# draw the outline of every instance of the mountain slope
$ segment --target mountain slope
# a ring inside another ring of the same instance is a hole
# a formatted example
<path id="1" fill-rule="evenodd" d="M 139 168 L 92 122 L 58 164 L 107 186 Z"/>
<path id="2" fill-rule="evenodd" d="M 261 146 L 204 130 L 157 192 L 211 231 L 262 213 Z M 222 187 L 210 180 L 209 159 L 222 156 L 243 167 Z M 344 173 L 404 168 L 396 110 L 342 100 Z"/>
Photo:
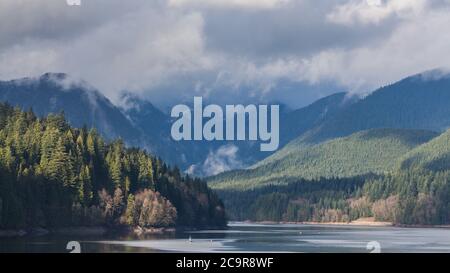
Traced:
<path id="1" fill-rule="evenodd" d="M 299 178 L 312 179 L 322 177 L 349 177 L 371 173 L 381 173 L 391 170 L 395 167 L 395 163 L 400 157 L 419 145 L 424 143 L 437 136 L 435 132 L 420 130 L 396 129 L 373 129 L 353 134 L 347 137 L 335 139 L 300 149 L 280 159 L 259 166 L 252 169 L 228 172 L 209 179 L 210 186 L 217 189 L 232 188 L 245 188 L 258 187 L 269 184 L 283 184 L 294 181 Z"/>
<path id="2" fill-rule="evenodd" d="M 414 149 L 406 154 L 402 159 L 400 163 L 400 169 L 406 169 L 419 168 L 434 171 L 442 171 L 450 169 L 450 130 L 447 131 L 430 141 Z"/>
<path id="3" fill-rule="evenodd" d="M 357 97 L 348 95 L 349 94 L 341 92 L 343 93 L 336 93 L 318 100 L 315 102 L 305 107 L 286 113 L 280 117 L 280 142 L 282 147 L 291 140 L 301 135 L 311 129 L 319 125 L 324 121 L 334 116 L 341 111 L 342 111 L 357 101 Z"/>
<path id="4" fill-rule="evenodd" d="M 172 139 L 170 134 L 171 130 L 171 122 L 170 118 L 150 102 L 131 94 L 126 94 L 122 96 L 123 106 L 121 110 L 135 128 L 137 128 L 144 138 L 141 142 L 139 146 L 150 145 L 150 150 L 152 151 L 160 157 L 163 158 L 172 164 L 175 164 L 185 169 L 187 165 L 186 157 L 189 153 L 183 142 L 177 142 Z"/>

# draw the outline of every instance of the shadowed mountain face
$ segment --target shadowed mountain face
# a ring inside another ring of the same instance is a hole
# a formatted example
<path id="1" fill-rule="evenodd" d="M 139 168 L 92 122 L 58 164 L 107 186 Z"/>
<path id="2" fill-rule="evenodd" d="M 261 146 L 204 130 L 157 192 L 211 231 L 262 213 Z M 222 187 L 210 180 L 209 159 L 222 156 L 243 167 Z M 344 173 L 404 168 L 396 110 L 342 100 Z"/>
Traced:
<path id="1" fill-rule="evenodd" d="M 284 114 L 284 115 L 280 120 L 280 142 L 283 146 L 291 140 L 301 135 L 311 129 L 319 125 L 327 119 L 331 119 L 340 112 L 347 108 L 359 99 L 355 96 L 350 96 L 345 93 L 337 93 L 318 100 L 310 105 Z"/>
<path id="2" fill-rule="evenodd" d="M 374 128 L 396 128 L 419 129 L 438 131 L 443 131 L 450 126 L 450 76 L 440 75 L 435 75 L 437 71 L 432 71 L 410 77 L 388 86 L 381 88 L 364 98 L 348 107 L 334 116 L 329 118 L 314 130 L 303 136 L 301 140 L 315 143 L 327 139 L 344 136 L 359 131 Z"/>
<path id="3" fill-rule="evenodd" d="M 135 145 L 146 147 L 158 156 L 168 160 L 171 164 L 175 164 L 185 169 L 186 164 L 185 159 L 182 155 L 187 153 L 186 149 L 183 149 L 179 142 L 173 141 L 170 135 L 170 127 L 171 125 L 169 117 L 149 102 L 141 99 L 131 94 L 125 94 L 122 98 L 124 107 L 120 109 L 127 118 L 131 125 L 137 129 L 142 137 L 140 142 Z"/>

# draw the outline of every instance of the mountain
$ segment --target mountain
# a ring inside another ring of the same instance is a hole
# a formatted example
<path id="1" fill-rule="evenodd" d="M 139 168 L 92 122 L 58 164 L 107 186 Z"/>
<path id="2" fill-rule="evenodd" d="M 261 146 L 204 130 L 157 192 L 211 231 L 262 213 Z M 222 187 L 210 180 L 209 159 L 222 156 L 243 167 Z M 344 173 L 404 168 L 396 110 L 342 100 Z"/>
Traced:
<path id="1" fill-rule="evenodd" d="M 298 136 L 319 125 L 323 121 L 349 106 L 357 100 L 357 96 L 350 96 L 345 93 L 336 93 L 318 100 L 307 106 L 293 111 L 284 105 L 280 104 L 280 129 L 279 133 L 280 139 L 279 148 L 283 147 L 290 141 Z M 196 147 L 208 147 L 206 151 L 216 151 L 208 154 L 207 160 L 220 163 L 227 159 L 221 159 L 220 156 L 223 149 L 231 150 L 231 146 L 235 148 L 236 153 L 232 155 L 232 160 L 239 161 L 240 164 L 230 164 L 232 168 L 227 169 L 234 169 L 241 167 L 249 166 L 273 154 L 273 152 L 261 152 L 259 146 L 256 141 L 246 141 L 212 142 L 203 141 L 205 142 L 195 143 Z M 211 173 L 203 173 L 203 175 L 213 175 L 217 173 L 213 172 Z M 196 151 L 196 154 L 201 154 L 202 151 Z M 211 158 L 213 156 L 220 159 L 216 160 Z"/>
<path id="2" fill-rule="evenodd" d="M 227 172 L 209 178 L 210 186 L 216 189 L 224 202 L 231 219 L 238 220 L 273 221 L 286 221 L 347 222 L 363 217 L 371 217 L 379 221 L 388 221 L 399 224 L 441 224 L 450 222 L 449 210 L 450 144 L 450 96 L 450 76 L 436 70 L 409 77 L 391 85 L 379 89 L 364 98 L 358 99 L 321 120 L 313 127 L 291 141 L 274 154 L 246 169 Z"/>
<path id="3" fill-rule="evenodd" d="M 311 129 L 319 125 L 326 120 L 331 118 L 341 111 L 342 111 L 358 100 L 357 96 L 352 96 L 346 93 L 342 92 L 324 97 L 305 107 L 284 113 L 280 118 L 280 142 L 282 147 L 291 140 L 301 135 Z"/>
<path id="4" fill-rule="evenodd" d="M 122 107 L 119 108 L 131 123 L 133 127 L 137 129 L 142 136 L 142 141 L 137 145 L 145 147 L 160 157 L 163 158 L 172 164 L 175 164 L 179 166 L 183 169 L 187 166 L 187 161 L 184 155 L 189 154 L 187 150 L 183 147 L 182 143 L 174 141 L 171 137 L 170 132 L 171 122 L 170 118 L 150 102 L 142 99 L 132 94 L 127 93 L 122 96 Z"/>
<path id="5" fill-rule="evenodd" d="M 321 125 L 299 138 L 298 141 L 315 143 L 332 138 L 346 136 L 358 131 L 376 128 L 395 128 L 418 129 L 437 131 L 445 131 L 450 125 L 450 108 L 448 106 L 450 102 L 450 75 L 437 70 L 433 70 L 412 76 L 404 79 L 391 85 L 383 87 L 373 92 L 369 95 L 324 121 Z"/>
<path id="6" fill-rule="evenodd" d="M 250 168 L 254 168 L 263 165 L 268 161 L 273 161 L 281 158 L 293 151 L 293 148 L 299 148 L 308 144 L 302 141 L 298 144 L 300 145 L 288 143 L 292 140 L 309 132 L 320 125 L 324 122 L 335 117 L 339 113 L 343 111 L 359 100 L 358 96 L 353 96 L 343 92 L 341 92 L 323 98 L 303 108 L 284 113 L 280 118 L 280 149 L 271 155 L 268 155 L 260 161 L 249 167 Z"/>
<path id="7" fill-rule="evenodd" d="M 263 164 L 251 169 L 227 172 L 208 179 L 210 186 L 217 189 L 233 188 L 238 189 L 259 187 L 270 184 L 285 184 L 296 180 L 300 178 L 309 179 L 341 177 L 350 177 L 373 173 L 381 174 L 394 169 L 396 161 L 403 155 L 422 144 L 439 135 L 431 131 L 404 129 L 373 129 L 353 134 L 347 137 L 339 138 L 299 149 L 280 159 Z"/>
<path id="8" fill-rule="evenodd" d="M 0 101 L 7 102 L 14 106 L 19 106 L 25 110 L 32 109 L 39 116 L 45 116 L 51 113 L 64 113 L 71 125 L 78 127 L 86 126 L 90 128 L 96 128 L 106 137 L 111 139 L 121 137 L 132 143 L 138 142 L 140 136 L 139 132 L 122 113 L 119 108 L 115 106 L 105 97 L 102 94 L 82 83 L 71 83 L 68 75 L 60 73 L 47 73 L 38 78 L 27 78 L 9 81 L 0 81 Z"/>
<path id="9" fill-rule="evenodd" d="M 146 100 L 128 93 L 124 94 L 121 100 L 120 106 L 114 105 L 104 96 L 86 83 L 72 80 L 69 75 L 61 73 L 47 73 L 37 78 L 29 78 L 7 81 L 0 81 L 0 101 L 7 102 L 14 106 L 18 106 L 27 111 L 30 107 L 39 116 L 45 116 L 51 113 L 58 113 L 63 111 L 70 124 L 76 127 L 81 127 L 85 125 L 89 128 L 95 128 L 105 137 L 109 139 L 120 137 L 130 146 L 139 146 L 163 158 L 168 162 L 176 165 L 194 175 L 212 175 L 222 171 L 249 166 L 272 154 L 260 151 L 256 141 L 221 141 L 217 142 L 203 141 L 173 141 L 170 134 L 170 127 L 173 120 L 165 113 L 161 111 L 150 102 Z M 293 111 L 281 105 L 280 120 L 280 147 L 319 124 L 324 120 L 354 102 L 354 98 L 349 97 L 344 93 L 339 93 L 324 98 L 306 107 Z"/>
<path id="10" fill-rule="evenodd" d="M 356 132 L 379 128 L 389 128 L 427 130 L 441 132 L 450 127 L 450 76 L 435 70 L 412 76 L 391 85 L 381 88 L 364 98 L 354 100 L 323 118 L 311 128 L 287 144 L 275 153 L 253 165 L 248 169 L 265 169 L 269 172 L 262 172 L 260 178 L 250 176 L 253 181 L 269 181 L 268 174 L 272 177 L 290 176 L 286 174 L 292 170 L 294 174 L 310 177 L 320 174 L 319 170 L 315 171 L 305 170 L 295 172 L 295 168 L 302 168 L 310 163 L 312 150 L 317 149 L 316 145 L 326 141 L 348 136 Z M 230 180 L 225 176 L 235 176 L 236 171 L 218 176 L 225 181 Z M 331 169 L 324 170 L 323 175 L 334 174 Z M 351 174 L 360 173 L 366 169 L 362 168 L 361 172 L 353 172 L 343 171 Z M 245 170 L 240 175 L 248 174 Z M 212 178 L 217 182 L 217 178 Z"/>

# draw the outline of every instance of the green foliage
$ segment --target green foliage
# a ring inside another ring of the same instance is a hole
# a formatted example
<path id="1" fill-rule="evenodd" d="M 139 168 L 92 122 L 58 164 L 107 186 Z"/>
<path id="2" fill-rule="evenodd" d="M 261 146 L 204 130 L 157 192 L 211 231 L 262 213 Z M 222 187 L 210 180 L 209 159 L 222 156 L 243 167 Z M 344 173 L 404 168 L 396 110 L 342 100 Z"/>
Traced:
<path id="1" fill-rule="evenodd" d="M 400 168 L 405 169 L 417 168 L 430 170 L 435 171 L 442 171 L 450 169 L 450 130 L 449 130 L 432 140 L 420 146 L 406 154 L 402 159 L 400 163 Z"/>
<path id="2" fill-rule="evenodd" d="M 430 140 L 438 134 L 421 130 L 391 129 L 374 129 L 357 133 L 345 138 L 340 138 L 311 146 L 291 144 L 282 150 L 253 168 L 225 173 L 209 179 L 210 186 L 217 189 L 247 189 L 272 184 L 284 184 L 295 181 L 299 178 L 314 179 L 322 177 L 328 178 L 341 177 L 350 177 L 372 173 L 381 174 L 395 169 L 395 162 L 403 155 L 419 145 Z"/>
<path id="3" fill-rule="evenodd" d="M 349 217 L 350 201 L 364 185 L 366 177 L 356 177 L 354 178 L 330 179 L 323 178 L 315 180 L 298 179 L 297 181 L 282 185 L 270 185 L 249 190 L 218 190 L 218 193 L 224 201 L 231 219 L 237 220 L 278 221 L 291 221 L 295 222 L 310 221 L 346 221 Z M 356 218 L 363 215 L 353 215 Z"/>
<path id="4" fill-rule="evenodd" d="M 38 119 L 31 111 L 25 112 L 0 103 L 0 228 L 49 227 L 76 225 L 113 225 L 126 224 L 150 226 L 171 226 L 175 225 L 196 226 L 224 226 L 226 222 L 222 203 L 216 195 L 210 191 L 203 181 L 180 175 L 179 169 L 169 167 L 162 161 L 139 149 L 127 148 L 120 139 L 107 144 L 95 130 L 71 128 L 65 120 L 62 114 L 50 115 L 46 118 Z M 144 202 L 138 209 L 142 212 L 139 221 L 135 221 L 135 210 L 130 209 L 139 201 Z"/>
<path id="5" fill-rule="evenodd" d="M 450 214 L 449 210 L 450 198 L 450 171 L 444 171 L 434 172 L 425 170 L 413 169 L 401 170 L 386 175 L 377 179 L 367 181 L 362 190 L 362 194 L 366 195 L 372 200 L 385 200 L 389 201 L 389 197 L 397 196 L 397 201 L 393 210 L 387 214 L 392 215 L 389 220 L 399 223 L 406 224 L 446 224 L 450 222 Z"/>

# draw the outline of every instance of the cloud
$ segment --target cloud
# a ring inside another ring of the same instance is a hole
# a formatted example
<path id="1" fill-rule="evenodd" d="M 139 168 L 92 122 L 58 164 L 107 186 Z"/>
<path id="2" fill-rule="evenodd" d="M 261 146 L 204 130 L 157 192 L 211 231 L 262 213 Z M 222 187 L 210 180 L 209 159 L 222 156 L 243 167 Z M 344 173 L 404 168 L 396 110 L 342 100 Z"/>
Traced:
<path id="1" fill-rule="evenodd" d="M 146 97 L 160 105 L 169 107 L 180 102 L 192 101 L 192 95 L 203 95 L 210 102 L 260 102 L 275 101 L 295 107 L 302 106 L 322 96 L 338 91 L 366 92 L 406 76 L 437 67 L 450 67 L 450 37 L 446 34 L 450 19 L 449 2 L 444 0 L 388 0 L 357 1 L 353 0 L 321 1 L 305 0 L 228 0 L 207 1 L 203 0 L 133 0 L 129 1 L 113 0 L 83 1 L 81 7 L 68 7 L 63 0 L 32 1 L 2 0 L 0 4 L 0 79 L 4 80 L 26 76 L 35 76 L 48 72 L 66 72 L 75 78 L 84 79 L 115 102 L 120 102 L 121 92 L 128 91 Z"/>
<path id="2" fill-rule="evenodd" d="M 203 176 L 208 176 L 215 175 L 222 172 L 227 171 L 234 169 L 238 169 L 243 167 L 243 163 L 239 160 L 238 155 L 238 147 L 231 144 L 220 146 L 216 151 L 211 151 L 206 159 L 201 166 L 201 170 L 200 171 Z M 194 170 L 199 167 L 194 165 L 189 168 L 188 173 L 192 173 L 200 170 Z"/>
<path id="3" fill-rule="evenodd" d="M 350 25 L 359 23 L 362 24 L 377 24 L 391 16 L 395 15 L 401 18 L 404 18 L 416 16 L 425 10 L 427 4 L 427 0 L 352 0 L 347 3 L 335 7 L 333 11 L 327 15 L 327 19 L 332 22 Z"/>
<path id="4" fill-rule="evenodd" d="M 63 31 L 54 33 L 52 38 L 39 34 L 40 28 L 27 30 L 30 34 L 26 38 L 10 47 L 4 47 L 0 52 L 0 59 L 4 65 L 0 65 L 0 77 L 5 78 L 11 78 L 43 73 L 47 71 L 65 72 L 88 81 L 114 99 L 118 98 L 120 93 L 124 90 L 135 92 L 141 92 L 170 79 L 175 75 L 202 70 L 207 70 L 210 65 L 210 61 L 203 50 L 203 17 L 197 12 L 182 13 L 161 9 L 157 6 L 149 6 L 142 10 L 131 9 L 130 13 L 121 14 L 114 20 L 105 19 L 102 23 L 80 32 L 79 35 L 69 36 Z M 72 27 L 67 26 L 63 29 L 67 32 L 72 32 Z M 78 26 L 74 23 L 73 31 L 78 32 Z M 37 18 L 33 21 L 38 21 L 42 18 Z"/>
<path id="5" fill-rule="evenodd" d="M 273 8 L 287 3 L 291 0 L 213 0 L 215 1 L 207 0 L 169 0 L 169 6 L 175 7 L 194 6 L 198 7 L 202 7 L 231 8 L 239 8 L 260 9 Z"/>
<path id="6" fill-rule="evenodd" d="M 366 45 L 347 50 L 332 49 L 320 52 L 307 61 L 303 73 L 306 78 L 318 82 L 325 79 L 333 79 L 348 87 L 350 91 L 357 92 L 371 91 L 375 88 L 388 84 L 413 74 L 436 68 L 442 68 L 446 69 L 450 67 L 450 60 L 445 53 L 446 48 L 450 48 L 450 35 L 443 35 L 446 25 L 450 24 L 449 9 L 436 9 L 423 14 L 399 25 L 389 37 L 371 45 Z"/>

